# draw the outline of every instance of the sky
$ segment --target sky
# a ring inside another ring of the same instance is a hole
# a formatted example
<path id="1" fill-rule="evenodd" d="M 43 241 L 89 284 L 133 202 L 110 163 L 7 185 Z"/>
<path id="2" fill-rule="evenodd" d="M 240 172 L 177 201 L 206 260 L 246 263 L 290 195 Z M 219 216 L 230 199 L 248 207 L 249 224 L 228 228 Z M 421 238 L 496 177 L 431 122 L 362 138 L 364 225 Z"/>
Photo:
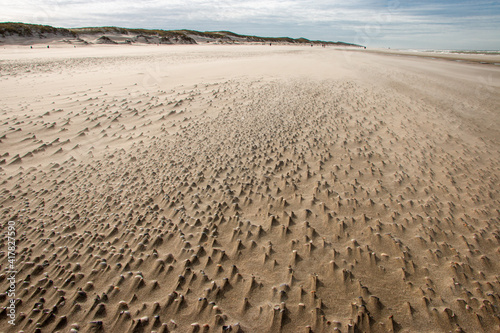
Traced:
<path id="1" fill-rule="evenodd" d="M 500 1 L 428 0 L 354 0 L 347 1 L 333 0 L 149 0 L 16 0 L 0 0 L 0 22 L 19 22 L 49 25 L 68 28 L 96 26 L 116 26 L 129 28 L 174 29 L 188 29 L 204 31 L 228 30 L 241 34 L 275 37 L 303 37 L 316 40 L 341 41 L 359 44 L 371 47 L 387 47 L 405 49 L 417 49 L 500 50 Z"/>

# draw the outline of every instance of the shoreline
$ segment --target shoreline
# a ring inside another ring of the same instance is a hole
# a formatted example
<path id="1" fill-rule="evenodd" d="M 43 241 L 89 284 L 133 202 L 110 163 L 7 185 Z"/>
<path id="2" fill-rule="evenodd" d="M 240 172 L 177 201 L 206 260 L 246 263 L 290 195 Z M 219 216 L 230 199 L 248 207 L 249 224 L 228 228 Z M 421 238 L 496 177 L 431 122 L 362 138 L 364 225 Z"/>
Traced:
<path id="1" fill-rule="evenodd" d="M 441 53 L 421 51 L 392 50 L 390 49 L 374 49 L 358 50 L 352 49 L 351 52 L 365 52 L 369 53 L 396 56 L 418 57 L 425 58 L 469 63 L 473 63 L 486 64 L 491 65 L 500 66 L 500 54 L 493 54 L 493 55 L 485 53 L 472 54 L 460 53 Z"/>

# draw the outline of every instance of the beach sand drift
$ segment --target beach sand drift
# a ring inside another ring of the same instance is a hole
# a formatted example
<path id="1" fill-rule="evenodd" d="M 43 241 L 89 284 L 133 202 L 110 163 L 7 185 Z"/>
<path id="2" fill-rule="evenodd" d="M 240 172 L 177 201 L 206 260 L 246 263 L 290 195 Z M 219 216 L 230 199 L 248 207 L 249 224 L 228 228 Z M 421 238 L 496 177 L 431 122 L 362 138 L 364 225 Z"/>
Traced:
<path id="1" fill-rule="evenodd" d="M 303 46 L 102 46 L 75 48 L 9 47 L 0 49 L 0 204 L 1 220 L 0 332 L 496 332 L 500 331 L 500 67 L 494 65 Z"/>

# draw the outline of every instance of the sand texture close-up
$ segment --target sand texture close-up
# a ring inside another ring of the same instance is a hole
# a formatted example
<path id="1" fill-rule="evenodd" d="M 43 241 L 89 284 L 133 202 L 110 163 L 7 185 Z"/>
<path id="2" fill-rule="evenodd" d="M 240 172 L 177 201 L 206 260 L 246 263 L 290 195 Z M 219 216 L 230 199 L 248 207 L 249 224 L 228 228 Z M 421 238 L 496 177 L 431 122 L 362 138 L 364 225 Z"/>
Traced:
<path id="1" fill-rule="evenodd" d="M 305 46 L 211 45 L 103 46 L 43 48 L 7 47 L 0 49 L 0 266 L 0 332 L 500 332 L 500 66 L 466 61 Z M 15 280 L 15 297 L 8 296 L 13 276 Z M 13 258 L 8 246 L 13 239 L 17 248 Z M 13 322 L 10 305 L 16 308 Z"/>

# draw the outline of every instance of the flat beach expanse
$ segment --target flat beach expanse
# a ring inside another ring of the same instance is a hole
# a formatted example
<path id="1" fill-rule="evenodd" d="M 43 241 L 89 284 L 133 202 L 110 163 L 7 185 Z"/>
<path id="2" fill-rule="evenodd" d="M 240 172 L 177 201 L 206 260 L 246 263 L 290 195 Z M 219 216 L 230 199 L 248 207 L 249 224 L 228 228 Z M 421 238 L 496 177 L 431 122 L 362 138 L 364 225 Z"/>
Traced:
<path id="1" fill-rule="evenodd" d="M 448 57 L 302 46 L 212 45 L 51 47 L 39 45 L 0 47 L 0 266 L 0 332 L 479 332 L 500 332 L 500 75 L 500 55 L 455 55 Z"/>

